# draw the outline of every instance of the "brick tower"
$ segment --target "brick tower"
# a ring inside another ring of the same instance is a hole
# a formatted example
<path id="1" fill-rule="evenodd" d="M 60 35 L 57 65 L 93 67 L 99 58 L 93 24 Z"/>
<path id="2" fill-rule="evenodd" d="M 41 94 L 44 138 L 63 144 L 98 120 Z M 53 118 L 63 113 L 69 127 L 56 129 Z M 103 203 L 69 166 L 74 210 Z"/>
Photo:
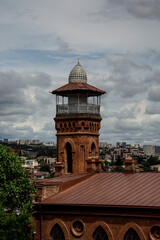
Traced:
<path id="1" fill-rule="evenodd" d="M 66 174 L 76 174 L 94 171 L 99 171 L 101 168 L 101 162 L 99 158 L 99 132 L 101 119 L 100 112 L 100 98 L 105 92 L 91 85 L 87 84 L 87 76 L 85 71 L 78 61 L 77 65 L 71 70 L 69 77 L 69 83 L 59 88 L 52 91 L 52 94 L 56 94 L 56 110 L 55 125 L 57 132 L 57 162 L 55 166 L 56 172 L 57 175 Z"/>

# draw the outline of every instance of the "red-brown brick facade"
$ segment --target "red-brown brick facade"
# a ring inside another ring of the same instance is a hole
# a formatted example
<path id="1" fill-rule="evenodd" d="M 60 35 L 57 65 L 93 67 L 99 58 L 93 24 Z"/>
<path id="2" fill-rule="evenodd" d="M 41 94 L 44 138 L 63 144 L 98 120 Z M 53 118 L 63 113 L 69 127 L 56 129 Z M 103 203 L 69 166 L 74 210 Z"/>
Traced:
<path id="1" fill-rule="evenodd" d="M 108 240 L 149 240 L 153 240 L 160 239 L 160 221 L 159 217 L 160 211 L 155 209 L 150 211 L 151 210 L 135 209 L 128 209 L 118 208 L 116 209 L 112 208 L 107 210 L 107 209 L 100 208 L 96 209 L 92 208 L 77 208 L 73 206 L 68 207 L 60 206 L 58 207 L 46 206 L 41 209 L 42 210 L 41 214 L 35 215 L 36 230 L 35 240 L 56 240 L 58 239 L 51 235 L 53 227 L 58 224 L 62 231 L 64 235 L 64 239 L 67 240 L 79 239 L 80 240 L 95 240 L 94 235 L 99 226 L 105 231 L 105 232 Z M 127 232 L 131 231 L 132 236 L 134 232 L 135 237 L 131 238 L 127 237 Z M 58 240 L 64 240 L 62 238 Z"/>
<path id="2" fill-rule="evenodd" d="M 55 125 L 57 132 L 57 156 L 58 160 L 56 166 L 56 171 L 58 174 L 58 167 L 60 174 L 65 174 L 69 173 L 78 174 L 93 171 L 99 171 L 101 168 L 101 162 L 99 159 L 99 133 L 101 117 L 100 116 L 88 115 L 83 116 L 82 114 L 78 116 L 67 116 L 69 117 L 64 116 L 56 117 L 55 120 L 56 125 Z M 71 158 L 69 163 L 68 158 Z"/>

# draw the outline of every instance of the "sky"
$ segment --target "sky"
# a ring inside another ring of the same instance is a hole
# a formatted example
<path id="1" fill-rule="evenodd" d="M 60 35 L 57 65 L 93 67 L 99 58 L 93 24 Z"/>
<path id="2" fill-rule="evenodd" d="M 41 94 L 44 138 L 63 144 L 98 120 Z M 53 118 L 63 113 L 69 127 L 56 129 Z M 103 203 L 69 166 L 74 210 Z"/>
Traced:
<path id="1" fill-rule="evenodd" d="M 160 0 L 54 0 L 0 0 L 0 139 L 7 138 L 11 140 L 22 139 L 39 139 L 46 142 L 52 141 L 56 142 L 55 124 L 53 119 L 56 113 L 56 107 L 55 96 L 48 92 L 67 83 L 69 74 L 72 69 L 76 64 L 78 58 L 87 74 L 88 83 L 104 90 L 108 93 L 102 96 L 101 111 L 102 120 L 100 134 L 100 141 L 111 143 L 121 142 L 160 145 Z"/>

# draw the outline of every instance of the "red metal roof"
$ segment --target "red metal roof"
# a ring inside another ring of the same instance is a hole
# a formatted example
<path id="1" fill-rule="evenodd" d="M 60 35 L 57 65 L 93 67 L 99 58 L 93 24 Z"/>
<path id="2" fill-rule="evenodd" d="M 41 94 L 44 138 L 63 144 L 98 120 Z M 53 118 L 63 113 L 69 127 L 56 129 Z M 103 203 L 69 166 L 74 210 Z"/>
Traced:
<path id="1" fill-rule="evenodd" d="M 106 92 L 93 86 L 86 83 L 69 83 L 65 85 L 56 89 L 51 92 L 53 94 L 64 94 L 71 91 L 88 91 L 86 92 L 94 93 L 98 95 L 102 95 L 102 94 L 106 93 Z"/>
<path id="2" fill-rule="evenodd" d="M 61 192 L 56 195 L 45 200 L 40 204 L 66 205 L 70 205 L 101 206 L 122 206 L 145 207 L 160 207 L 160 173 L 151 173 L 100 173 L 96 174 L 85 180 L 73 186 L 68 189 Z"/>

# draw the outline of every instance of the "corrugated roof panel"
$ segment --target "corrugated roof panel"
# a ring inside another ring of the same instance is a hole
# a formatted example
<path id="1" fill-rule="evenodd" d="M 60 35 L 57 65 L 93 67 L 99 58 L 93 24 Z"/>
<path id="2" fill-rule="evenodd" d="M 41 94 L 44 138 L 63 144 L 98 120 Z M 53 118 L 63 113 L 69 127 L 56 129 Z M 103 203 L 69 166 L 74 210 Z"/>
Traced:
<path id="1" fill-rule="evenodd" d="M 128 174 L 120 173 L 98 173 L 85 180 L 54 196 L 42 202 L 42 204 L 59 204 L 88 205 L 97 205 L 132 206 L 143 206 L 150 207 L 148 206 L 160 207 L 160 190 L 159 186 L 160 182 L 160 173 L 132 173 Z"/>

